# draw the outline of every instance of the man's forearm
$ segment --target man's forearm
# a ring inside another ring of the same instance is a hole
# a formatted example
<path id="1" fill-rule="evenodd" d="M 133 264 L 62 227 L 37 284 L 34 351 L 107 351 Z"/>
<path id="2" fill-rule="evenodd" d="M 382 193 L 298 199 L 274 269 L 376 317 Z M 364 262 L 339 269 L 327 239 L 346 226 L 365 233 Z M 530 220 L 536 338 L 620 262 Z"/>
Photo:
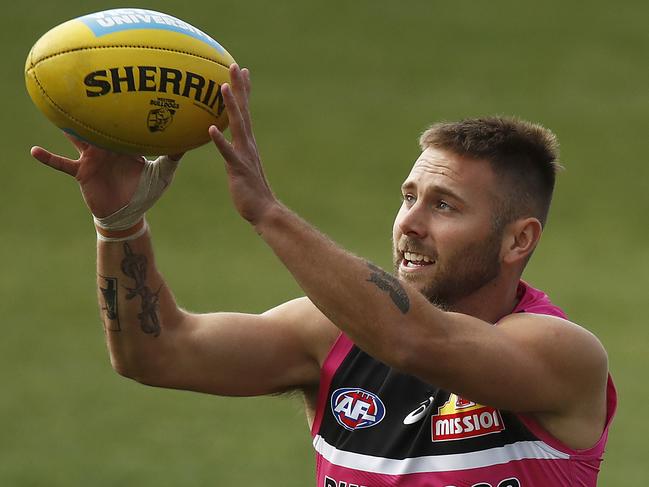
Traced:
<path id="1" fill-rule="evenodd" d="M 402 365 L 401 351 L 408 352 L 406 343 L 411 328 L 421 326 L 422 316 L 427 320 L 438 316 L 440 337 L 443 332 L 443 312 L 435 309 L 417 292 L 402 284 L 395 277 L 363 259 L 353 255 L 340 247 L 285 207 L 278 205 L 266 214 L 256 227 L 257 231 L 282 261 L 309 297 L 327 317 L 366 351 L 379 359 L 396 366 Z M 427 327 L 429 333 L 435 333 L 434 329 Z"/>
<path id="2" fill-rule="evenodd" d="M 125 375 L 137 375 L 155 366 L 155 362 L 164 356 L 165 342 L 164 331 L 182 318 L 170 291 L 155 266 L 151 242 L 148 233 L 135 240 L 120 242 L 108 242 L 98 241 L 97 250 L 97 270 L 98 298 L 112 362 L 115 369 Z"/>

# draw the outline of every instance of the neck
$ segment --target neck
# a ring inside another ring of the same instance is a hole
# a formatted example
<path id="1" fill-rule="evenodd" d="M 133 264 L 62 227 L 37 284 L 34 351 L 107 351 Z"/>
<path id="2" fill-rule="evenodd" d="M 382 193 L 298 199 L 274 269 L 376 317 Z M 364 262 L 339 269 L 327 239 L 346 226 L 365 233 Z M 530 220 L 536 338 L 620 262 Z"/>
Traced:
<path id="1" fill-rule="evenodd" d="M 501 276 L 491 281 L 470 295 L 459 300 L 450 307 L 451 311 L 462 313 L 478 318 L 490 323 L 495 323 L 505 316 L 513 311 L 520 299 L 518 295 L 519 276 Z"/>

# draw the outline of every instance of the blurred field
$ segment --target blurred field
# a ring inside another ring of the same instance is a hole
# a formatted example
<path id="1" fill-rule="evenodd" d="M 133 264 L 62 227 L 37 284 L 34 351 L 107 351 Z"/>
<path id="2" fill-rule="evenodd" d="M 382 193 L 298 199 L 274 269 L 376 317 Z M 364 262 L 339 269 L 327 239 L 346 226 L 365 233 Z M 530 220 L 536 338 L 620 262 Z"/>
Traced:
<path id="1" fill-rule="evenodd" d="M 389 231 L 398 203 L 398 187 L 417 154 L 417 134 L 433 121 L 485 114 L 513 114 L 545 124 L 558 132 L 566 171 L 561 176 L 550 226 L 525 278 L 546 290 L 576 320 L 595 332 L 607 346 L 621 401 L 600 479 L 603 486 L 641 486 L 647 484 L 646 440 L 649 435 L 647 380 L 649 334 L 645 312 L 649 279 L 649 179 L 647 117 L 649 111 L 648 4 L 644 2 L 443 2 L 416 0 L 404 2 L 255 2 L 161 1 L 136 5 L 169 12 L 214 35 L 241 63 L 252 68 L 257 136 L 271 182 L 280 198 L 347 248 L 389 267 Z M 228 399 L 146 388 L 118 377 L 109 367 L 95 301 L 93 227 L 73 181 L 31 161 L 27 149 L 36 143 L 72 155 L 67 142 L 32 105 L 24 89 L 23 64 L 29 48 L 42 33 L 70 17 L 117 6 L 109 2 L 70 0 L 31 6 L 14 2 L 4 5 L 2 91 L 3 180 L 0 192 L 0 486 L 138 486 L 231 485 L 292 487 L 313 485 L 314 468 L 309 438 L 299 400 L 288 398 Z M 160 265 L 183 307 L 199 311 L 226 310 L 261 311 L 301 293 L 268 249 L 234 213 L 227 196 L 221 162 L 212 148 L 204 147 L 186 157 L 171 191 L 150 215 Z"/>

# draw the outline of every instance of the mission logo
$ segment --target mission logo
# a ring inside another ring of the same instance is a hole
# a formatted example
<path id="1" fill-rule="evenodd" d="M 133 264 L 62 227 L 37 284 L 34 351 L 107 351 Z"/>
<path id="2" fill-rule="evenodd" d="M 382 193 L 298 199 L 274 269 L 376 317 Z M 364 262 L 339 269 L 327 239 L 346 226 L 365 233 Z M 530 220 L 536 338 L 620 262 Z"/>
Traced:
<path id="1" fill-rule="evenodd" d="M 496 408 L 483 406 L 451 394 L 448 400 L 431 419 L 432 437 L 432 442 L 464 439 L 476 437 L 499 432 L 505 429 L 500 413 Z"/>
<path id="2" fill-rule="evenodd" d="M 333 392 L 331 399 L 331 409 L 334 416 L 339 424 L 348 430 L 353 431 L 359 429 L 373 427 L 385 417 L 386 411 L 384 404 L 378 396 L 372 393 L 359 388 L 340 388 Z"/>

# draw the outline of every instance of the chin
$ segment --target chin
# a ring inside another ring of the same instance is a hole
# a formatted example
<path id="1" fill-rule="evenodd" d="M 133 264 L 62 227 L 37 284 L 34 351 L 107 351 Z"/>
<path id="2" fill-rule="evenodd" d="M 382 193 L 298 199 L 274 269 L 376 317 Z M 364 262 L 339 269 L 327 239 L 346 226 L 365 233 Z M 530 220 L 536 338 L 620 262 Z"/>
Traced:
<path id="1" fill-rule="evenodd" d="M 435 281 L 433 277 L 429 272 L 425 274 L 421 272 L 414 273 L 398 269 L 397 274 L 398 278 L 404 282 L 408 283 L 410 285 L 420 292 L 422 292 L 427 289 L 434 285 Z"/>

